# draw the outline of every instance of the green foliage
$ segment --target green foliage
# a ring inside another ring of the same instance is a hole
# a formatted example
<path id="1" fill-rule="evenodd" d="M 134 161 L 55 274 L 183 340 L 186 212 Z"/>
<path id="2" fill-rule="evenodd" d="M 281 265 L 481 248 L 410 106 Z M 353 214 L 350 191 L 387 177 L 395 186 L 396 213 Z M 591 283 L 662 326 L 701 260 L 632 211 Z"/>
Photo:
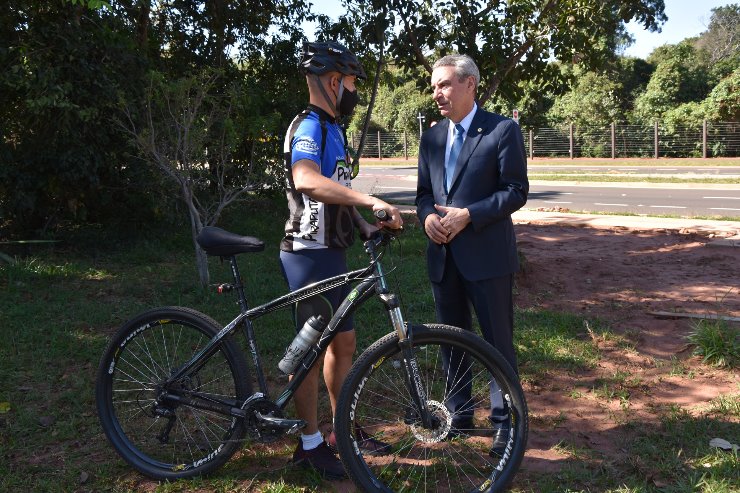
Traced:
<path id="1" fill-rule="evenodd" d="M 250 1 L 226 2 L 175 0 L 154 10 L 150 1 L 132 3 L 91 0 L 63 0 L 55 2 L 33 2 L 29 0 L 12 0 L 0 13 L 0 61 L 4 69 L 0 76 L 0 212 L 1 226 L 28 237 L 83 223 L 119 224 L 124 228 L 165 217 L 172 208 L 169 194 L 161 192 L 162 178 L 141 160 L 137 150 L 115 122 L 127 118 L 140 127 L 144 124 L 141 108 L 150 71 L 159 72 L 165 80 L 179 80 L 215 67 L 221 72 L 226 85 L 238 83 L 246 89 L 234 103 L 236 115 L 232 122 L 232 133 L 240 133 L 239 148 L 232 154 L 238 169 L 259 175 L 276 187 L 280 179 L 272 167 L 279 152 L 279 137 L 305 100 L 302 79 L 295 70 L 295 53 L 302 37 L 298 20 L 311 17 L 303 0 L 260 1 L 258 9 Z"/>
<path id="2" fill-rule="evenodd" d="M 521 96 L 519 82 L 528 80 L 541 84 L 549 83 L 548 60 L 553 56 L 561 61 L 576 61 L 590 67 L 598 67 L 613 59 L 617 41 L 624 22 L 634 20 L 654 31 L 665 19 L 663 2 L 659 0 L 615 0 L 608 2 L 593 2 L 589 0 L 534 2 L 527 0 L 514 0 L 506 2 L 490 2 L 459 0 L 432 2 L 416 0 L 397 0 L 390 2 L 366 2 L 355 0 L 346 0 L 350 13 L 347 17 L 359 24 L 356 33 L 384 33 L 389 53 L 400 67 L 412 70 L 422 64 L 427 71 L 419 81 L 428 76 L 434 58 L 455 51 L 470 55 L 479 66 L 482 80 L 479 95 L 483 104 L 498 92 L 508 101 L 517 101 Z"/>
<path id="3" fill-rule="evenodd" d="M 720 79 L 725 77 L 740 66 L 740 4 L 735 3 L 712 9 L 712 15 L 706 32 L 702 33 L 695 43 L 695 47 L 706 54 L 709 69 L 713 79 Z"/>
<path id="4" fill-rule="evenodd" d="M 689 42 L 683 42 L 674 46 L 666 45 L 654 51 L 649 60 L 657 65 L 644 92 L 637 97 L 633 115 L 636 122 L 647 123 L 661 119 L 667 111 L 683 103 L 694 101 L 700 101 L 705 98 L 709 91 L 706 69 L 701 63 L 696 51 Z"/>
<path id="5" fill-rule="evenodd" d="M 696 324 L 688 337 L 688 341 L 696 346 L 694 354 L 702 356 L 705 362 L 718 366 L 732 368 L 738 368 L 740 364 L 740 330 L 735 326 L 721 320 L 708 321 L 703 320 Z"/>
<path id="6" fill-rule="evenodd" d="M 557 99 L 548 114 L 550 121 L 555 124 L 564 123 L 573 123 L 578 127 L 598 126 L 605 127 L 620 119 L 621 113 L 621 102 L 618 96 L 622 86 L 606 75 L 602 75 L 592 72 L 588 72 L 579 75 L 575 84 L 570 91 Z"/>
<path id="7" fill-rule="evenodd" d="M 420 113 L 425 116 L 427 126 L 434 119 L 439 119 L 435 112 L 435 106 L 428 91 L 419 91 L 414 81 L 401 75 L 399 71 L 391 69 L 391 77 L 386 78 L 379 88 L 370 129 L 388 132 L 408 132 L 416 135 L 419 130 L 419 122 L 416 116 Z M 348 130 L 355 133 L 361 132 L 366 110 L 365 106 L 357 110 Z"/>
<path id="8" fill-rule="evenodd" d="M 2 10 L 2 25 L 15 27 L 11 33 L 4 33 L 10 42 L 0 50 L 0 61 L 5 69 L 0 76 L 0 153 L 3 163 L 0 169 L 0 214 L 25 231 L 43 230 L 67 221 L 104 221 L 127 210 L 126 219 L 135 219 L 151 202 L 150 174 L 131 156 L 126 139 L 110 124 L 109 117 L 117 113 L 118 100 L 137 98 L 138 92 L 137 81 L 143 72 L 143 65 L 138 59 L 127 56 L 130 45 L 115 21 L 101 23 L 97 13 L 89 12 L 83 16 L 74 8 L 52 4 L 44 8 L 34 7 L 16 0 L 14 8 Z M 135 197 L 128 190 L 138 190 Z"/>

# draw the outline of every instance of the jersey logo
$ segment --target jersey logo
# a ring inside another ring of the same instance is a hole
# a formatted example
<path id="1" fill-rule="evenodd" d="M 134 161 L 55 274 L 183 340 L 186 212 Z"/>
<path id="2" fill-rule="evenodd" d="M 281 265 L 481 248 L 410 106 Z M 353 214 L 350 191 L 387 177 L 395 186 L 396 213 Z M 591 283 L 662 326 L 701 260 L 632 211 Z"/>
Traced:
<path id="1" fill-rule="evenodd" d="M 302 152 L 309 154 L 318 156 L 319 152 L 319 146 L 314 140 L 309 137 L 302 137 L 297 139 L 294 145 L 294 150 Z"/>

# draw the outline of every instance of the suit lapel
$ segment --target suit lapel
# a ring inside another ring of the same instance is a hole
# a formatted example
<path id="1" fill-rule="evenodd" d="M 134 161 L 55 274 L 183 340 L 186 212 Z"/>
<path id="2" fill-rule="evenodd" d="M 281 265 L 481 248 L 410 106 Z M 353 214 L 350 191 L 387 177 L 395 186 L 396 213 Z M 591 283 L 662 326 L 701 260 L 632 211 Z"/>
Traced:
<path id="1" fill-rule="evenodd" d="M 468 134 L 458 157 L 457 163 L 453 177 L 450 192 L 454 191 L 457 182 L 460 176 L 464 171 L 467 166 L 469 159 L 477 146 L 480 142 L 483 133 L 486 129 L 485 124 L 484 111 L 479 107 L 468 130 Z M 443 158 L 444 161 L 444 153 Z"/>
<path id="2" fill-rule="evenodd" d="M 436 188 L 437 185 L 444 191 L 445 169 L 445 158 L 448 127 L 451 121 L 447 119 L 444 121 L 439 123 L 434 127 L 440 127 L 435 136 L 433 152 L 432 152 L 430 169 L 432 182 Z"/>

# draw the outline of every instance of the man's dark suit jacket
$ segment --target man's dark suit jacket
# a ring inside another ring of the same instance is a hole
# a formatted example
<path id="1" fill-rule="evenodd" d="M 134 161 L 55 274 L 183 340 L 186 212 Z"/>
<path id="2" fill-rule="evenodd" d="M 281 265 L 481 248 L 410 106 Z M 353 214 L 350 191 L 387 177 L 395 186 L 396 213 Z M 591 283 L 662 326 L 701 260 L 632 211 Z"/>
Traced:
<path id="1" fill-rule="evenodd" d="M 437 214 L 434 204 L 468 209 L 472 222 L 445 247 L 429 241 L 427 253 L 428 273 L 432 282 L 441 282 L 444 273 L 445 257 L 449 251 L 462 275 L 471 282 L 510 274 L 519 269 L 515 237 L 511 214 L 526 204 L 529 186 L 526 165 L 526 153 L 520 128 L 513 120 L 483 110 L 479 107 L 470 126 L 458 158 L 451 188 L 447 194 L 444 187 L 446 138 L 450 119 L 443 120 L 422 135 L 418 166 L 417 213 L 422 225 L 429 214 Z"/>

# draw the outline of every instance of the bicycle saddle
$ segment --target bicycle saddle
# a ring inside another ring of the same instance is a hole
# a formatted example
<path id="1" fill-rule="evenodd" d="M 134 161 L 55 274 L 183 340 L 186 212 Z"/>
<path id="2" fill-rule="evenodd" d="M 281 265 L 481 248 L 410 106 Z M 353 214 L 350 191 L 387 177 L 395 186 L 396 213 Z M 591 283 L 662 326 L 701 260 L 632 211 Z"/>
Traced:
<path id="1" fill-rule="evenodd" d="M 249 236 L 243 236 L 229 232 L 220 228 L 211 226 L 206 226 L 201 230 L 196 239 L 198 243 L 207 255 L 216 256 L 229 256 L 241 253 L 263 251 L 265 247 L 264 242 L 257 238 Z"/>

